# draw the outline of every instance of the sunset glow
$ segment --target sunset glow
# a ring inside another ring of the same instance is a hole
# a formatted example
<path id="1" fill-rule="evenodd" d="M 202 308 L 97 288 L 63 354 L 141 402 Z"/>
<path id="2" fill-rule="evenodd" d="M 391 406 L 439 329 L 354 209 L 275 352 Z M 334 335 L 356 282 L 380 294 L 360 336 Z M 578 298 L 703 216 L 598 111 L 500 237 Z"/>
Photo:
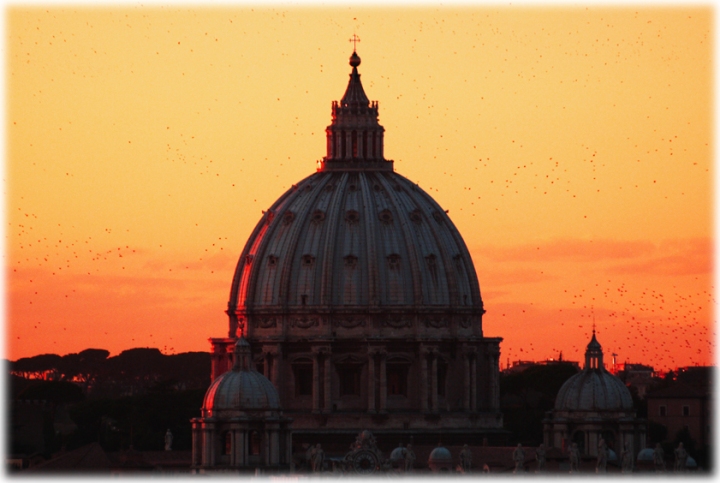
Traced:
<path id="1" fill-rule="evenodd" d="M 500 362 L 554 358 L 581 360 L 594 323 L 607 360 L 647 363 L 659 370 L 712 362 L 714 350 L 712 184 L 712 8 L 348 8 L 117 8 L 12 8 L 7 10 L 6 135 L 7 359 L 104 347 L 114 354 L 133 347 L 157 347 L 167 353 L 209 350 L 208 338 L 227 334 L 226 303 L 236 261 L 261 214 L 290 186 L 314 172 L 325 151 L 325 128 L 330 122 L 330 102 L 341 97 L 347 84 L 353 31 L 359 36 L 360 72 L 367 96 L 379 102 L 380 122 L 385 128 L 385 157 L 395 161 L 395 170 L 421 186 L 449 213 L 473 255 L 485 306 L 484 335 L 503 337 Z"/>

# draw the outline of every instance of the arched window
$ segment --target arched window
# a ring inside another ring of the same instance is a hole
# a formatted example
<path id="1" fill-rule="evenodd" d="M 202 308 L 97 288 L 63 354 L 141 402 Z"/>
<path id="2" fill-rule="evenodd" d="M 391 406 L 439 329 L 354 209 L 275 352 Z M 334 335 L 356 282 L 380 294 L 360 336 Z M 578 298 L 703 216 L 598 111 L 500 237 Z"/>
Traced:
<path id="1" fill-rule="evenodd" d="M 250 455 L 261 455 L 261 439 L 260 434 L 256 431 L 252 431 L 250 438 Z"/>

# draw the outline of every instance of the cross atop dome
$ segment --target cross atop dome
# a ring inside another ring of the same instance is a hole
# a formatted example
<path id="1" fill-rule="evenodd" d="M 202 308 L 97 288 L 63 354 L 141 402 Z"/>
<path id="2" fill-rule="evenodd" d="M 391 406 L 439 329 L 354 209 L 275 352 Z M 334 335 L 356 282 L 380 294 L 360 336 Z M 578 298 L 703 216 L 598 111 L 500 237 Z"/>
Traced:
<path id="1" fill-rule="evenodd" d="M 350 40 L 349 38 L 349 42 L 353 42 L 353 53 L 355 53 L 356 49 L 356 43 L 361 41 L 361 39 L 355 34 L 353 34 L 353 36 Z"/>

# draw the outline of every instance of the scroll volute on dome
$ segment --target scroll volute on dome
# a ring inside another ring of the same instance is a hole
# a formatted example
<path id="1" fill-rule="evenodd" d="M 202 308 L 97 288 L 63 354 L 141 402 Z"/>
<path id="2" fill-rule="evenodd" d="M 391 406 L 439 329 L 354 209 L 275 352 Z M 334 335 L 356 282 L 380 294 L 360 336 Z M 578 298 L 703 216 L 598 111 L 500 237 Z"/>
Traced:
<path id="1" fill-rule="evenodd" d="M 357 68 L 362 61 L 354 50 L 348 63 L 353 67 L 345 94 L 340 101 L 332 101 L 332 123 L 326 128 L 327 144 L 327 154 L 323 159 L 319 171 L 340 170 L 344 171 L 363 170 L 392 170 L 393 162 L 384 159 L 383 149 L 384 137 L 384 128 L 378 123 L 378 101 L 370 101 L 364 91 Z"/>

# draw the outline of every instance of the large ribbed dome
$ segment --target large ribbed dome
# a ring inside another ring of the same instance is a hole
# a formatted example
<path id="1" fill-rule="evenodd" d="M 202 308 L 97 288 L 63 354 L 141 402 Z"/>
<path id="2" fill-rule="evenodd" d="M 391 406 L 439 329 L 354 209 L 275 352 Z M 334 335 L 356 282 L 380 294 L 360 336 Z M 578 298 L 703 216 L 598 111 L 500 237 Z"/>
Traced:
<path id="1" fill-rule="evenodd" d="M 235 337 L 238 323 L 263 328 L 277 327 L 281 314 L 291 330 L 296 323 L 306 327 L 314 323 L 307 318 L 289 322 L 286 314 L 312 310 L 328 313 L 358 313 L 363 310 L 390 311 L 406 314 L 443 313 L 445 318 L 425 321 L 434 327 L 449 327 L 453 322 L 446 319 L 458 316 L 461 326 L 482 337 L 481 317 L 484 312 L 477 278 L 471 257 L 460 234 L 444 210 L 420 187 L 392 170 L 393 162 L 383 158 L 383 129 L 377 121 L 378 104 L 369 101 L 363 90 L 357 68 L 359 57 L 354 53 L 351 62 L 353 69 L 346 92 L 341 101 L 332 103 L 333 123 L 327 128 L 328 152 L 317 172 L 294 185 L 267 210 L 248 240 L 235 271 L 228 308 L 231 319 L 231 337 Z"/>
<path id="2" fill-rule="evenodd" d="M 247 306 L 353 305 L 357 306 L 420 305 L 470 306 L 482 304 L 472 261 L 460 235 L 448 216 L 429 195 L 405 178 L 392 172 L 365 172 L 320 172 L 306 178 L 288 191 L 267 212 L 250 238 L 238 266 L 232 301 Z"/>
<path id="3" fill-rule="evenodd" d="M 584 370 L 574 375 L 563 384 L 558 393 L 555 404 L 555 410 L 594 411 L 631 410 L 633 406 L 632 398 L 628 389 L 620 379 L 610 373 L 604 368 L 602 360 L 602 350 L 593 330 L 593 336 L 587 347 L 585 366 Z"/>

